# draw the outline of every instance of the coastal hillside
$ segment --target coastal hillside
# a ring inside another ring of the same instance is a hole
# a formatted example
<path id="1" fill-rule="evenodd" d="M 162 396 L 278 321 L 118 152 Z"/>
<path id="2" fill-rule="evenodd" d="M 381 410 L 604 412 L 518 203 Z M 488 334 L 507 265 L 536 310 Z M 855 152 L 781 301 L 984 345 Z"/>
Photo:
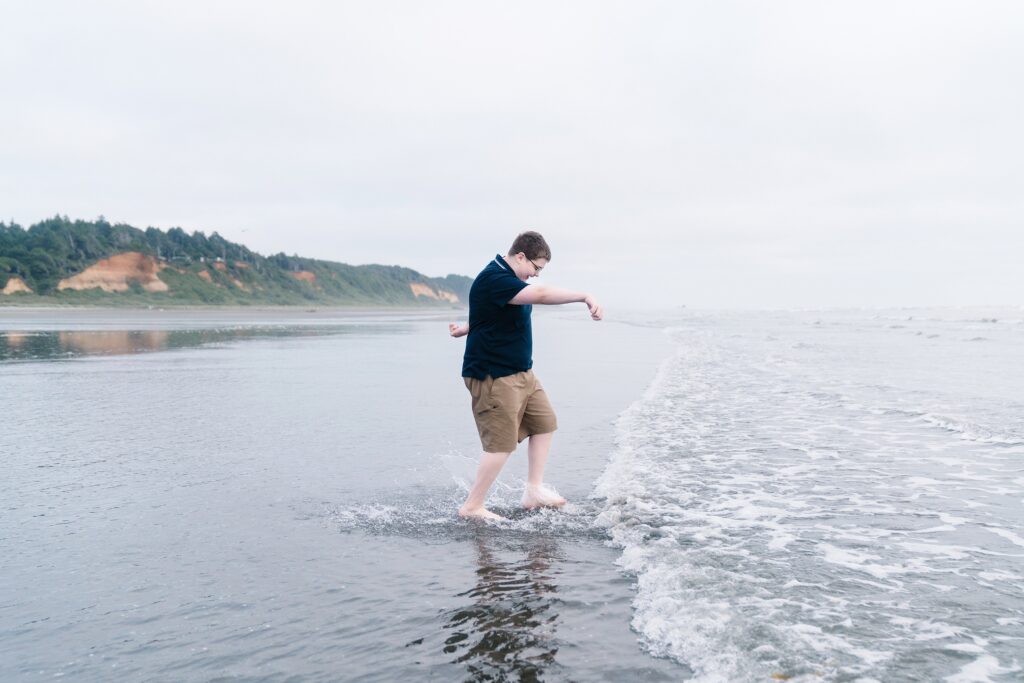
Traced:
<path id="1" fill-rule="evenodd" d="M 51 303 L 119 305 L 181 305 L 192 304 L 225 305 L 273 304 L 282 305 L 322 304 L 329 305 L 459 305 L 465 303 L 472 280 L 458 274 L 435 279 L 401 266 L 355 265 L 283 254 L 264 256 L 214 233 L 208 236 L 198 231 L 190 234 L 177 227 L 166 231 L 150 227 L 144 230 L 123 224 L 111 224 L 101 217 L 95 221 L 72 220 L 58 216 L 24 228 L 14 223 L 0 223 L 0 304 Z"/>

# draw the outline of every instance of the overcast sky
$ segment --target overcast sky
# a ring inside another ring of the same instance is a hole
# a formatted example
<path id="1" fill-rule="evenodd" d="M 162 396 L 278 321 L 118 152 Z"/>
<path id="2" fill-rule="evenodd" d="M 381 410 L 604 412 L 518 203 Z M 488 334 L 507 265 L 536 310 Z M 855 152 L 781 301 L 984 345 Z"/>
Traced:
<path id="1" fill-rule="evenodd" d="M 591 291 L 609 306 L 784 307 L 1024 304 L 1024 2 L 593 2 L 253 2 L 131 2 L 3 2 L 0 12 L 0 216 L 27 225 L 52 215 L 218 233 L 266 254 L 280 251 L 353 263 L 401 264 L 431 275 L 475 273 L 523 228 L 542 231 L 554 250 L 545 282 Z"/>

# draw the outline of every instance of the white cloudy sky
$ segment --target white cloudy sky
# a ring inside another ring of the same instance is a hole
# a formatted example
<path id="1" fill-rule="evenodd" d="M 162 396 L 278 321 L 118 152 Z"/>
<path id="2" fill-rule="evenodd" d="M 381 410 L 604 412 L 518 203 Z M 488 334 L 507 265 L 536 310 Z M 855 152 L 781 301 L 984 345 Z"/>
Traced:
<path id="1" fill-rule="evenodd" d="M 1024 2 L 639 2 L 387 2 L 131 2 L 4 2 L 0 15 L 0 216 L 26 225 L 53 214 L 219 233 L 266 254 L 280 251 L 349 262 L 403 264 L 433 275 L 474 274 L 522 228 L 544 232 L 555 254 L 544 281 L 592 291 L 611 305 L 747 307 L 1024 304 Z"/>

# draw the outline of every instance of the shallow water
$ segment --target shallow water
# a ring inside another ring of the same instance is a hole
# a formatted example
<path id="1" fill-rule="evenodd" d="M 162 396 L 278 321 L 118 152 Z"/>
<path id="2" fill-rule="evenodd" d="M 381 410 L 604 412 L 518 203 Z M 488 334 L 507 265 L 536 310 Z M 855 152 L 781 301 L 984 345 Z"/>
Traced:
<path id="1" fill-rule="evenodd" d="M 536 316 L 537 369 L 558 408 L 561 425 L 549 467 L 549 480 L 578 504 L 565 514 L 515 512 L 526 466 L 521 455 L 507 467 L 492 502 L 517 518 L 507 529 L 461 521 L 454 516 L 479 451 L 460 373 L 461 343 L 447 337 L 447 317 L 433 313 L 352 314 L 344 312 L 0 312 L 0 391 L 4 397 L 0 491 L 0 680 L 39 680 L 62 676 L 76 680 L 387 680 L 434 678 L 440 680 L 676 680 L 687 668 L 668 659 L 651 659 L 630 629 L 632 582 L 613 565 L 617 553 L 591 524 L 599 509 L 586 498 L 612 447 L 614 417 L 644 388 L 670 346 L 657 331 L 621 325 L 595 325 L 584 317 Z M 606 373 L 580 375 L 581 363 L 600 363 L 625 346 L 644 353 L 607 363 Z"/>
<path id="2" fill-rule="evenodd" d="M 506 468 L 490 503 L 514 519 L 502 526 L 460 521 L 453 514 L 474 471 L 478 448 L 464 388 L 458 377 L 462 343 L 447 338 L 447 313 L 253 312 L 0 311 L 0 395 L 4 396 L 0 496 L 0 680 L 111 680 L 394 680 L 1011 681 L 1024 679 L 1024 317 L 1020 310 L 629 314 L 599 324 L 564 312 L 535 314 L 536 367 L 560 417 L 548 479 L 573 502 L 561 512 L 524 513 L 516 509 L 526 469 L 521 453 Z"/>

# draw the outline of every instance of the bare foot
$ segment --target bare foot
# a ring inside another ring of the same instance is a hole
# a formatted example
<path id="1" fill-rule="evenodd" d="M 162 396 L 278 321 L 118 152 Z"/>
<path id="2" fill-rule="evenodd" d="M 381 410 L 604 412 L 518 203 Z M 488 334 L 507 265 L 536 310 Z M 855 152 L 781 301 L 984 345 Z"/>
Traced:
<path id="1" fill-rule="evenodd" d="M 477 508 L 467 508 L 463 507 L 458 510 L 458 515 L 463 518 L 477 518 L 498 521 L 508 521 L 508 518 L 502 516 L 492 512 L 481 506 Z"/>
<path id="2" fill-rule="evenodd" d="M 527 485 L 521 503 L 523 508 L 528 509 L 532 509 L 543 507 L 559 508 L 566 504 L 567 500 L 559 495 L 555 490 L 543 484 L 536 486 Z"/>

